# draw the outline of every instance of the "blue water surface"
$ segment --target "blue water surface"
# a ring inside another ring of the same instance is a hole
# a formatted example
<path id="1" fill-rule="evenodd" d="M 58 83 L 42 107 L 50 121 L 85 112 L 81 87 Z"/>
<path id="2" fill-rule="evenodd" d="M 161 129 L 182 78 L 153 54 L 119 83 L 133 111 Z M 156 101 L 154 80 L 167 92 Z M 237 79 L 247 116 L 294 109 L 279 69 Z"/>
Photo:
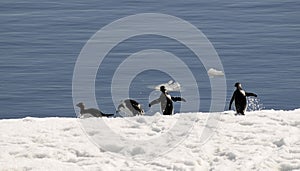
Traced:
<path id="1" fill-rule="evenodd" d="M 228 102 L 234 89 L 233 85 L 237 81 L 241 82 L 246 90 L 257 93 L 261 101 L 266 109 L 277 109 L 290 110 L 299 108 L 300 92 L 300 56 L 300 1 L 294 0 L 267 0 L 263 1 L 255 0 L 249 2 L 237 0 L 220 1 L 216 0 L 208 1 L 201 0 L 179 1 L 134 1 L 130 0 L 112 1 L 46 0 L 23 0 L 0 1 L 0 118 L 20 118 L 28 116 L 39 117 L 50 117 L 54 116 L 69 117 L 75 117 L 72 98 L 72 80 L 74 67 L 78 56 L 82 48 L 90 37 L 107 24 L 126 16 L 141 13 L 162 13 L 176 16 L 189 22 L 194 25 L 204 33 L 214 46 L 223 64 L 227 82 L 227 103 L 224 111 L 228 109 Z M 98 71 L 96 83 L 96 93 L 98 105 L 104 112 L 111 113 L 115 111 L 111 96 L 110 84 L 115 68 L 130 54 L 146 49 L 161 49 L 184 57 L 183 61 L 189 65 L 198 81 L 201 98 L 200 112 L 209 111 L 211 96 L 209 81 L 206 71 L 200 61 L 195 60 L 195 55 L 183 45 L 171 39 L 155 35 L 145 35 L 131 38 L 117 45 L 107 56 Z M 153 91 L 149 86 L 167 82 L 171 79 L 168 74 L 157 71 L 141 72 L 133 81 L 130 92 L 131 98 L 137 99 L 147 108 L 149 94 Z M 173 91 L 173 95 L 181 95 Z M 179 104 L 174 109 L 178 111 Z"/>

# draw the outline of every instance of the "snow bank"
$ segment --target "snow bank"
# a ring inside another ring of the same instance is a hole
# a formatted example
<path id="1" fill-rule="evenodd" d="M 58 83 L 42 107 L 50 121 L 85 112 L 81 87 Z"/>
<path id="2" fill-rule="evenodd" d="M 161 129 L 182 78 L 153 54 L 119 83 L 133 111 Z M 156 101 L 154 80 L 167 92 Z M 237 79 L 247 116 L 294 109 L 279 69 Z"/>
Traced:
<path id="1" fill-rule="evenodd" d="M 244 116 L 234 116 L 234 112 L 223 112 L 218 119 L 218 127 L 212 128 L 214 133 L 206 143 L 201 142 L 200 137 L 208 115 L 207 113 L 200 113 L 178 114 L 171 116 L 156 115 L 152 117 L 148 116 L 141 116 L 126 118 L 89 118 L 93 120 L 103 120 L 112 129 L 121 135 L 124 139 L 129 138 L 137 141 L 141 139 L 145 140 L 159 137 L 168 132 L 180 114 L 188 117 L 182 117 L 185 123 L 194 122 L 194 126 L 184 140 L 159 157 L 149 161 L 134 158 L 147 152 L 147 147 L 138 147 L 126 150 L 126 144 L 120 144 L 116 142 L 110 144 L 113 151 L 106 151 L 95 145 L 92 137 L 98 134 L 98 130 L 89 130 L 82 127 L 82 119 L 70 118 L 31 118 L 4 120 L 0 120 L 0 170 L 269 170 L 300 170 L 300 109 L 292 111 L 282 111 L 268 110 L 249 112 Z"/>

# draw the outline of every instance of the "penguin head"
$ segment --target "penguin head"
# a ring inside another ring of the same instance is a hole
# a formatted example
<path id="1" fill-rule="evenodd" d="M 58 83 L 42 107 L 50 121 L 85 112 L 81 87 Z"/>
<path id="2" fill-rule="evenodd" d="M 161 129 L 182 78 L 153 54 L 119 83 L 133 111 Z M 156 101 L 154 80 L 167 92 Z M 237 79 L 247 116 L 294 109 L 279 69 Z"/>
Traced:
<path id="1" fill-rule="evenodd" d="M 76 106 L 82 108 L 83 107 L 84 109 L 84 105 L 83 102 L 78 103 Z"/>
<path id="2" fill-rule="evenodd" d="M 236 82 L 234 86 L 237 88 L 242 88 L 242 87 L 241 83 L 237 82 L 237 84 Z"/>
<path id="3" fill-rule="evenodd" d="M 160 89 L 161 92 L 165 93 L 166 91 L 166 90 L 165 86 L 161 86 Z"/>

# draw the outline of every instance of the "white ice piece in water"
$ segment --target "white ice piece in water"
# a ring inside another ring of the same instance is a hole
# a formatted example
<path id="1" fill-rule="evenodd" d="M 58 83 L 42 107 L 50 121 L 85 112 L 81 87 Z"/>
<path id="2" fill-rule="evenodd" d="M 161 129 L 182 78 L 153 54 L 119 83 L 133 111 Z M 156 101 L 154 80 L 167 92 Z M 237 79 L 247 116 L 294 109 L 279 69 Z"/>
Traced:
<path id="1" fill-rule="evenodd" d="M 181 85 L 177 82 L 172 81 L 174 80 L 170 80 L 170 81 L 166 83 L 160 84 L 156 86 L 155 87 L 156 90 L 160 90 L 161 85 L 162 86 L 166 86 L 164 87 L 169 91 L 180 91 L 181 89 Z"/>
<path id="2" fill-rule="evenodd" d="M 224 72 L 222 71 L 216 70 L 218 69 L 210 68 L 207 72 L 210 77 L 220 76 L 224 76 Z"/>

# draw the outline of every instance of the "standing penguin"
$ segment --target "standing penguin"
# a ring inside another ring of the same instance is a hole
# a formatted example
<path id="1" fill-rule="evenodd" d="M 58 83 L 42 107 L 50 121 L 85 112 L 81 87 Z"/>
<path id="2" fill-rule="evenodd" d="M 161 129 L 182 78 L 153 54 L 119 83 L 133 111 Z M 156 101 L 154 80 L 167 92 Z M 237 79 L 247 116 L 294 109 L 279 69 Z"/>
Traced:
<path id="1" fill-rule="evenodd" d="M 257 97 L 257 95 L 253 93 L 245 92 L 242 88 L 242 87 L 241 83 L 237 82 L 235 85 L 236 89 L 233 94 L 229 105 L 229 110 L 231 110 L 231 106 L 233 101 L 235 101 L 235 106 L 237 114 L 238 115 L 246 115 L 244 114 L 247 104 L 246 96 L 252 96 Z"/>
<path id="2" fill-rule="evenodd" d="M 161 85 L 160 90 L 162 93 L 159 98 L 150 102 L 149 107 L 150 107 L 155 104 L 161 103 L 161 109 L 163 113 L 163 115 L 172 115 L 174 111 L 173 110 L 173 102 L 180 101 L 186 102 L 187 101 L 183 98 L 179 97 L 173 97 L 170 95 L 168 93 L 165 87 L 166 86 L 162 86 Z"/>

